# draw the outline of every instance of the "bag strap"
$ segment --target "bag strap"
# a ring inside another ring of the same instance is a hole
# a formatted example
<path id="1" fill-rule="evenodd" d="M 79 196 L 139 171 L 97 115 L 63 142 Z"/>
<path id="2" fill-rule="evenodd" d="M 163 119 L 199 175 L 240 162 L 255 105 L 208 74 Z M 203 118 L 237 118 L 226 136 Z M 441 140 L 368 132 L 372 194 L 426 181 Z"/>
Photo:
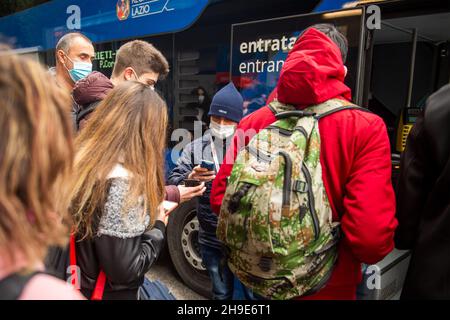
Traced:
<path id="1" fill-rule="evenodd" d="M 19 273 L 12 274 L 5 278 L 0 281 L 0 300 L 18 300 L 26 286 L 33 277 L 38 274 L 43 274 L 44 272 L 37 271 L 29 274 L 23 275 Z"/>
<path id="2" fill-rule="evenodd" d="M 365 108 L 360 107 L 355 105 L 350 105 L 346 106 L 338 107 L 324 113 L 316 115 L 315 116 L 316 119 L 319 120 L 332 114 L 345 110 L 357 110 L 369 113 L 373 113 L 371 111 Z"/>
<path id="3" fill-rule="evenodd" d="M 100 270 L 100 272 L 96 281 L 96 283 L 95 287 L 91 296 L 91 300 L 102 300 L 103 298 L 104 291 L 106 282 L 106 275 L 103 270 Z M 76 255 L 76 242 L 75 235 L 72 233 L 70 237 L 70 265 L 73 266 L 77 266 Z M 74 274 L 76 279 L 78 279 L 78 275 L 77 273 L 78 269 L 74 269 L 73 274 L 73 276 Z"/>
<path id="4" fill-rule="evenodd" d="M 273 114 L 276 118 L 277 113 L 276 109 L 270 104 L 267 105 L 267 106 Z"/>
<path id="5" fill-rule="evenodd" d="M 98 276 L 94 290 L 91 297 L 91 300 L 103 300 L 103 296 L 106 282 L 106 275 L 103 270 L 100 270 L 99 276 Z"/>
<path id="6" fill-rule="evenodd" d="M 316 112 L 301 110 L 297 110 L 279 111 L 275 108 L 274 103 L 282 104 L 275 100 L 266 106 L 271 110 L 271 111 L 277 120 L 283 119 L 291 117 L 297 117 L 314 116 L 318 120 L 335 113 L 345 110 L 358 110 L 370 113 L 373 113 L 369 110 L 352 104 L 344 106 L 337 107 L 321 114 L 317 114 Z M 284 105 L 287 106 L 289 105 Z"/>

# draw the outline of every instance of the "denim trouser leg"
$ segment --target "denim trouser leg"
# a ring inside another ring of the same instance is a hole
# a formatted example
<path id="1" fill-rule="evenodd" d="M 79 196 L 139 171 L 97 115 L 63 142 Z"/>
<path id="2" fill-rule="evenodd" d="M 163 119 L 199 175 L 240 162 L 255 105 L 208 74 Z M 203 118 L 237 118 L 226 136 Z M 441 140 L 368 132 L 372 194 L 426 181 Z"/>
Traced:
<path id="1" fill-rule="evenodd" d="M 200 244 L 200 253 L 201 253 L 203 262 L 210 276 L 212 282 L 213 290 L 213 300 L 231 300 L 233 295 L 233 281 L 234 277 L 229 269 L 222 251 L 219 249 L 209 246 Z"/>

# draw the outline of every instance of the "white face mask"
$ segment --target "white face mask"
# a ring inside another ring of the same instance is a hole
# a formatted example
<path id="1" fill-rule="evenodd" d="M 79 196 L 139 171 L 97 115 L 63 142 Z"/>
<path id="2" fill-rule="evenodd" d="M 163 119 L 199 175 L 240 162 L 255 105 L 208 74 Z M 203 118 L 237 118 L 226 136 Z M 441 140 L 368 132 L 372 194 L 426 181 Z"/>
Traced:
<path id="1" fill-rule="evenodd" d="M 236 127 L 236 125 L 222 125 L 218 124 L 211 120 L 210 124 L 210 128 L 212 135 L 220 139 L 225 139 L 231 136 L 235 133 Z"/>

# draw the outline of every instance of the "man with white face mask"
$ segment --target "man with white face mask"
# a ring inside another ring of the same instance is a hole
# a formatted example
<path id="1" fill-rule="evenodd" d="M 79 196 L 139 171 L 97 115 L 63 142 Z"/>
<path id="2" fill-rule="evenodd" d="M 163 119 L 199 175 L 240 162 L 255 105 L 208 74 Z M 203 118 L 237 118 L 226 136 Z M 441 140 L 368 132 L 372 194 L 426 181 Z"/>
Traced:
<path id="1" fill-rule="evenodd" d="M 222 245 L 216 237 L 217 217 L 211 210 L 209 200 L 212 183 L 219 169 L 228 146 L 235 132 L 237 125 L 243 117 L 243 98 L 232 83 L 219 90 L 213 98 L 208 115 L 210 119 L 210 127 L 201 138 L 195 140 L 185 147 L 176 167 L 172 171 L 167 182 L 171 184 L 180 184 L 186 179 L 192 179 L 205 182 L 207 189 L 203 196 L 199 197 L 197 212 L 197 216 L 200 224 L 199 237 L 200 252 L 205 266 L 210 276 L 213 286 L 213 298 L 219 300 L 231 299 L 233 294 L 233 276 L 226 263 Z M 203 159 L 214 163 L 214 170 L 210 170 L 200 167 Z"/>

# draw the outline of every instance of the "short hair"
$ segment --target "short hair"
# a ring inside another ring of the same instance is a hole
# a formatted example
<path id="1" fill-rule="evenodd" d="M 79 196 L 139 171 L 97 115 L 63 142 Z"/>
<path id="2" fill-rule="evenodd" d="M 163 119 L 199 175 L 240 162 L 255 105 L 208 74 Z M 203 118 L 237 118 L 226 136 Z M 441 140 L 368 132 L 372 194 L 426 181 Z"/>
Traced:
<path id="1" fill-rule="evenodd" d="M 347 58 L 348 52 L 348 41 L 347 39 L 334 25 L 330 24 L 316 24 L 312 26 L 309 28 L 313 28 L 323 33 L 329 37 L 337 46 L 340 49 L 343 62 L 344 63 L 345 63 Z"/>
<path id="2" fill-rule="evenodd" d="M 74 33 L 70 33 L 66 34 L 60 38 L 56 46 L 56 51 L 61 50 L 65 52 L 66 53 L 68 53 L 72 44 L 73 40 L 79 37 L 84 39 L 92 45 L 92 41 L 87 37 L 81 33 L 77 32 L 72 32 Z"/>
<path id="3" fill-rule="evenodd" d="M 116 59 L 113 71 L 113 75 L 116 76 L 120 75 L 127 67 L 132 67 L 138 75 L 151 71 L 159 74 L 160 78 L 164 78 L 170 71 L 168 62 L 162 53 L 151 44 L 147 42 L 139 40 L 135 40 L 126 43 L 119 48 L 116 55 Z"/>

